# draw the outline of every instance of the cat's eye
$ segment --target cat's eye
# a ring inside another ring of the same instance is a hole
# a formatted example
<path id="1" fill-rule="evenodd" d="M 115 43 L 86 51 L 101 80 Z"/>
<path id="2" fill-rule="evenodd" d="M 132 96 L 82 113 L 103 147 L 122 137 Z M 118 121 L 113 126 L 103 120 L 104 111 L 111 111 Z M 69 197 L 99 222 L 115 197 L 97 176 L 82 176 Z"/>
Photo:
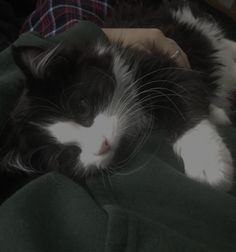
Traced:
<path id="1" fill-rule="evenodd" d="M 88 101 L 87 101 L 84 99 L 80 101 L 78 105 L 78 111 L 80 114 L 81 115 L 85 116 L 89 114 L 90 108 Z"/>

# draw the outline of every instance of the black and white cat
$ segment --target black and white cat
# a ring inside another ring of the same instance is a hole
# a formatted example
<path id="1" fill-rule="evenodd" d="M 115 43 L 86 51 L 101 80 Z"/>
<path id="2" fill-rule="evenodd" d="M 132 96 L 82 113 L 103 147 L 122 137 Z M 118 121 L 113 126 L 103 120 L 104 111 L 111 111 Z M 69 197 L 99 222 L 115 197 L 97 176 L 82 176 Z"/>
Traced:
<path id="1" fill-rule="evenodd" d="M 40 172 L 56 169 L 71 175 L 88 174 L 96 170 L 109 168 L 120 148 L 124 148 L 124 143 L 131 143 L 151 129 L 166 129 L 177 154 L 182 157 L 187 176 L 222 190 L 229 190 L 233 184 L 233 163 L 231 154 L 217 130 L 215 124 L 230 124 L 228 115 L 230 110 L 229 96 L 236 88 L 236 43 L 225 38 L 222 29 L 211 19 L 185 4 L 168 4 L 146 14 L 139 10 L 142 19 L 134 19 L 136 14 L 124 13 L 116 26 L 122 27 L 158 27 L 169 37 L 176 41 L 188 56 L 192 69 L 181 68 L 170 58 L 155 48 L 149 53 L 113 43 L 104 45 L 99 41 L 92 46 L 68 53 L 60 45 L 46 51 L 33 47 L 23 47 L 12 48 L 15 62 L 25 75 L 25 90 L 11 116 L 11 134 L 4 138 L 3 159 L 6 169 L 16 168 L 28 173 L 35 169 Z"/>

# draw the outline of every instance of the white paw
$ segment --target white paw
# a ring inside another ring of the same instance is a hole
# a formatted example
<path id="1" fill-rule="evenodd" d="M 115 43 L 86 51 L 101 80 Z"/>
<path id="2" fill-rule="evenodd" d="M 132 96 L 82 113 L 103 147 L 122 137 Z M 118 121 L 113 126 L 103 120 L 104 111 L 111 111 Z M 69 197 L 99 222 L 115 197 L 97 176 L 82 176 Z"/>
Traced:
<path id="1" fill-rule="evenodd" d="M 198 125 L 194 128 L 189 131 L 185 134 L 175 143 L 174 148 L 176 151 L 183 159 L 186 175 L 200 182 L 208 184 L 217 189 L 221 190 L 226 191 L 230 190 L 233 184 L 233 178 L 234 174 L 233 165 L 233 161 L 230 153 L 222 139 L 217 132 L 214 126 L 206 120 L 204 120 Z"/>
<path id="2" fill-rule="evenodd" d="M 224 145 L 220 146 L 214 146 L 214 150 L 212 151 L 205 149 L 200 150 L 200 148 L 195 151 L 199 152 L 195 154 L 194 157 L 190 155 L 184 159 L 185 167 L 185 171 L 188 176 L 198 181 L 211 185 L 211 186 L 220 190 L 229 191 L 233 184 L 233 168 L 232 159 L 230 154 L 226 147 Z"/>

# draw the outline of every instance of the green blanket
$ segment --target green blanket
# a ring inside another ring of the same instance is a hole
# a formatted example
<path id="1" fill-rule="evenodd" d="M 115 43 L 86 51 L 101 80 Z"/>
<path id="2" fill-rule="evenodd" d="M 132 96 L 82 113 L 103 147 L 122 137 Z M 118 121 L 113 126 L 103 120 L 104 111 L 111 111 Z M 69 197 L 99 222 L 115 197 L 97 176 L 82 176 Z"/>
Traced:
<path id="1" fill-rule="evenodd" d="M 0 252 L 87 252 L 91 251 L 120 252 L 166 252 L 173 251 L 177 252 L 226 251 L 236 252 L 236 199 L 233 192 L 229 194 L 218 191 L 187 178 L 183 173 L 183 165 L 176 157 L 162 132 L 157 132 L 150 137 L 139 155 L 124 168 L 113 175 L 87 178 L 84 184 L 76 183 L 60 174 L 50 173 L 34 180 L 24 186 L 5 201 L 0 207 Z M 0 54 L 0 126 L 2 127 L 22 90 L 22 75 L 14 65 L 9 48 Z M 56 37 L 46 40 L 33 33 L 24 34 L 16 41 L 15 45 L 39 45 L 46 48 L 59 41 L 83 48 L 83 44 L 89 43 L 97 37 L 106 40 L 103 33 L 94 25 L 88 22 L 82 22 L 66 32 Z M 232 151 L 232 155 L 236 158 L 236 130 L 230 127 L 220 129 Z"/>

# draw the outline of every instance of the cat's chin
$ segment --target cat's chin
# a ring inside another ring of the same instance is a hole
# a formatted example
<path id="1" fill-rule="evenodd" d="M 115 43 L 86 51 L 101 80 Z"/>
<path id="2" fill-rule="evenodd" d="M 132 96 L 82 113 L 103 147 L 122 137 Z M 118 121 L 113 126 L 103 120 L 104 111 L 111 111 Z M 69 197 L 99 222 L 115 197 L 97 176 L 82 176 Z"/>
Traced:
<path id="1" fill-rule="evenodd" d="M 84 174 L 87 175 L 93 174 L 99 171 L 100 170 L 106 170 L 110 165 L 114 157 L 115 153 L 115 151 L 114 150 L 110 150 L 108 153 L 101 155 L 95 155 L 90 153 L 82 152 L 79 158 L 80 158 L 80 161 L 83 171 Z"/>

